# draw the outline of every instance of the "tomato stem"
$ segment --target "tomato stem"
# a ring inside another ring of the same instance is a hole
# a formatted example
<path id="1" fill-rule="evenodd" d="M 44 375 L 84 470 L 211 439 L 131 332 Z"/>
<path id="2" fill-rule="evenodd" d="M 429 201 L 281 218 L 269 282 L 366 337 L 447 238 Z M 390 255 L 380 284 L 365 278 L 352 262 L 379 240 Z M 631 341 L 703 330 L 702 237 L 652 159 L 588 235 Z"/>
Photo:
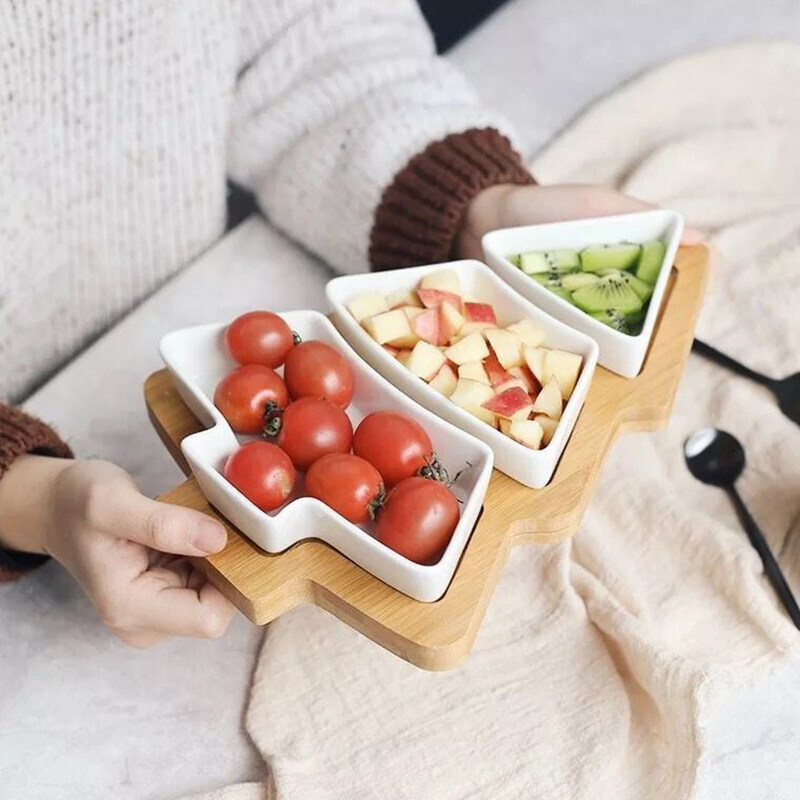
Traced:
<path id="1" fill-rule="evenodd" d="M 382 484 L 375 497 L 369 502 L 368 507 L 369 518 L 373 521 L 375 520 L 380 509 L 385 505 L 387 494 Z"/>
<path id="2" fill-rule="evenodd" d="M 433 452 L 430 457 L 425 457 L 425 466 L 421 467 L 417 474 L 421 477 L 433 480 L 444 485 L 448 488 L 452 487 L 454 484 L 464 472 L 472 467 L 471 462 L 466 462 L 466 466 L 460 470 L 451 478 L 448 471 L 440 461 L 437 454 Z"/>
<path id="3" fill-rule="evenodd" d="M 292 336 L 294 345 L 300 344 L 302 342 L 302 338 L 301 337 L 296 331 L 292 331 Z"/>
<path id="4" fill-rule="evenodd" d="M 264 423 L 263 433 L 266 438 L 274 438 L 279 434 L 282 423 L 282 415 L 284 410 L 274 401 L 270 401 L 265 405 L 264 416 L 265 425 Z"/>

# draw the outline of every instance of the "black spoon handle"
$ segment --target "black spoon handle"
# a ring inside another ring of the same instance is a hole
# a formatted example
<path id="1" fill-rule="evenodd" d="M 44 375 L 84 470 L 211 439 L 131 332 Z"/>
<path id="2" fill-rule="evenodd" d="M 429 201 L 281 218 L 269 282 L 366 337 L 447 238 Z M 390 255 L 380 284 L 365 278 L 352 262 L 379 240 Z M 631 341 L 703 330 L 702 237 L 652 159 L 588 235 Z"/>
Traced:
<path id="1" fill-rule="evenodd" d="M 762 532 L 749 512 L 734 485 L 728 487 L 728 491 L 751 544 L 758 553 L 762 561 L 766 575 L 796 627 L 800 630 L 800 609 L 792 592 Z"/>
<path id="2" fill-rule="evenodd" d="M 727 368 L 737 374 L 769 387 L 773 386 L 774 380 L 749 368 L 725 354 L 719 351 L 710 345 L 695 338 L 692 347 L 692 351 L 722 366 Z"/>

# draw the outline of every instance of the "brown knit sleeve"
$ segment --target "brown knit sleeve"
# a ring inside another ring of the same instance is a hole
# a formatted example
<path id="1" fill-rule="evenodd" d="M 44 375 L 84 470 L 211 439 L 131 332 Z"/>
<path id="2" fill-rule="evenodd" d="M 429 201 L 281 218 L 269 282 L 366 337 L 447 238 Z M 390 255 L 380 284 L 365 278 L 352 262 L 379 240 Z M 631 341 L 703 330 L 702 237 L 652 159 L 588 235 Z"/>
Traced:
<path id="1" fill-rule="evenodd" d="M 376 212 L 370 240 L 369 261 L 374 271 L 448 261 L 464 213 L 470 201 L 482 190 L 494 185 L 508 183 L 521 185 L 535 183 L 508 139 L 494 128 L 469 130 L 449 136 L 431 144 L 408 162 L 385 191 Z"/>
<path id="2" fill-rule="evenodd" d="M 12 407 L 0 404 L 0 480 L 16 458 L 23 454 L 30 453 L 67 458 L 72 458 L 72 451 L 51 428 L 38 419 Z M 22 553 L 0 549 L 0 582 L 11 580 L 45 562 L 48 557 L 35 554 Z"/>

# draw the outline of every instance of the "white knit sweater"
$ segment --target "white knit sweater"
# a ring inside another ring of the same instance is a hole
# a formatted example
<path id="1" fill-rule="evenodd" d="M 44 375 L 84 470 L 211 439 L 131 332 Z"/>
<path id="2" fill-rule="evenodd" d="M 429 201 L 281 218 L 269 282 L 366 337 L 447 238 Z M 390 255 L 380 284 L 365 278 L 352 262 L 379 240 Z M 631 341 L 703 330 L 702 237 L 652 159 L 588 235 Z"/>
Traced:
<path id="1" fill-rule="evenodd" d="M 447 63 L 435 57 L 429 34 L 413 0 L 0 0 L 0 399 L 16 399 L 215 240 L 224 228 L 226 174 L 253 188 L 270 220 L 342 271 L 365 269 L 370 226 L 382 192 L 411 156 L 447 134 L 475 126 L 508 127 L 480 107 L 471 89 Z"/>

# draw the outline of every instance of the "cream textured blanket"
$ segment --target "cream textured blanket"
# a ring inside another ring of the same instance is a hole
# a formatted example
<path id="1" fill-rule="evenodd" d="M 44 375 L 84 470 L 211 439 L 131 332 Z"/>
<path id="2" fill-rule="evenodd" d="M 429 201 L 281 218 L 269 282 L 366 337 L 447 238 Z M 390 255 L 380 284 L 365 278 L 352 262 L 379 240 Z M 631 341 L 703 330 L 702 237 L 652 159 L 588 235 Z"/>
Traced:
<path id="1" fill-rule="evenodd" d="M 506 567 L 471 656 L 460 669 L 432 675 L 402 662 L 316 608 L 303 607 L 269 625 L 245 722 L 270 768 L 270 785 L 242 785 L 208 796 L 224 800 L 276 797 L 292 800 L 578 798 L 671 800 L 676 797 L 796 797 L 798 716 L 796 690 L 782 718 L 785 761 L 772 759 L 732 791 L 706 761 L 709 723 L 730 700 L 800 659 L 800 637 L 781 611 L 723 493 L 694 483 L 684 468 L 680 444 L 691 430 L 710 422 L 735 432 L 747 447 L 749 465 L 740 488 L 778 552 L 795 588 L 800 589 L 800 531 L 789 541 L 800 511 L 800 430 L 782 416 L 768 392 L 692 356 L 668 430 L 622 438 L 608 460 L 595 498 L 575 539 L 555 547 L 517 549 Z M 600 181 L 684 212 L 720 251 L 700 327 L 700 335 L 755 368 L 777 376 L 800 370 L 800 50 L 788 44 L 758 44 L 722 49 L 660 67 L 598 104 L 536 160 L 533 170 L 542 181 Z"/>

